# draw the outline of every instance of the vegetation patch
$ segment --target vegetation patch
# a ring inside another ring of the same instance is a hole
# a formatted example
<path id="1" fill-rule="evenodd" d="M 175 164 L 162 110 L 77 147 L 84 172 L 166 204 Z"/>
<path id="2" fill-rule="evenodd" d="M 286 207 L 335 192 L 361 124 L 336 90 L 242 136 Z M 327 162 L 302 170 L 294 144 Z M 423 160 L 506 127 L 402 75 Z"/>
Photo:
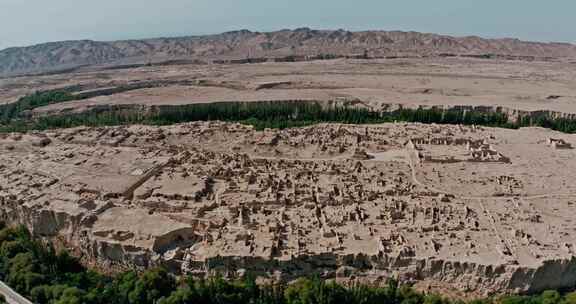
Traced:
<path id="1" fill-rule="evenodd" d="M 567 133 L 576 133 L 576 119 L 558 118 L 547 112 L 537 113 L 527 112 L 512 119 L 504 111 L 490 110 L 484 107 L 472 108 L 455 107 L 451 108 L 402 108 L 390 111 L 342 105 L 330 105 L 326 103 L 313 101 L 297 101 L 223 102 L 165 106 L 152 106 L 146 107 L 137 105 L 107 106 L 96 108 L 80 113 L 72 113 L 34 117 L 23 115 L 27 111 L 46 105 L 82 98 L 82 95 L 74 95 L 66 91 L 50 91 L 36 93 L 22 98 L 15 103 L 0 106 L 0 132 L 7 132 L 64 128 L 80 126 L 109 126 L 135 124 L 163 125 L 195 121 L 210 121 L 215 120 L 242 123 L 252 125 L 257 129 L 298 127 L 322 123 L 369 124 L 392 122 L 408 122 L 473 125 L 516 129 L 522 127 L 535 126 L 547 128 Z"/>
<path id="2" fill-rule="evenodd" d="M 22 114 L 33 109 L 51 104 L 74 100 L 77 98 L 70 93 L 66 91 L 54 90 L 56 91 L 50 91 L 38 92 L 22 97 L 17 102 L 0 105 L 0 123 L 7 124 L 18 118 L 22 118 Z"/>

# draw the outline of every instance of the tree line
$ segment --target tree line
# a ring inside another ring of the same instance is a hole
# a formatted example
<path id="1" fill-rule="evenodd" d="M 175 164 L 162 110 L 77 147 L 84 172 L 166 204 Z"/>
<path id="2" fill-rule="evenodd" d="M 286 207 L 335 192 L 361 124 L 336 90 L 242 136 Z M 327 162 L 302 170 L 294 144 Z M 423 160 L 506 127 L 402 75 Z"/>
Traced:
<path id="1" fill-rule="evenodd" d="M 57 252 L 51 244 L 35 239 L 25 227 L 6 227 L 0 223 L 0 279 L 6 283 L 19 293 L 38 304 L 190 304 L 194 303 L 219 304 L 382 304 L 467 304 L 462 301 L 453 301 L 435 294 L 427 294 L 421 293 L 406 285 L 402 286 L 392 279 L 384 286 L 372 286 L 357 284 L 346 286 L 317 278 L 303 278 L 291 284 L 277 284 L 259 285 L 249 276 L 242 280 L 228 281 L 220 277 L 205 279 L 196 279 L 186 276 L 178 278 L 170 274 L 162 268 L 154 268 L 141 273 L 127 272 L 112 276 L 107 276 L 85 268 L 80 262 L 65 251 Z M 512 296 L 474 300 L 469 304 L 576 304 L 576 293 L 563 294 L 550 290 L 537 295 Z"/>
<path id="2" fill-rule="evenodd" d="M 0 123 L 5 124 L 10 123 L 12 120 L 23 117 L 21 115 L 27 111 L 40 107 L 56 103 L 74 100 L 76 97 L 67 91 L 55 90 L 50 91 L 36 92 L 32 94 L 19 98 L 16 102 L 4 104 L 0 104 Z"/>
<path id="3" fill-rule="evenodd" d="M 110 106 L 94 109 L 81 113 L 73 113 L 35 117 L 29 117 L 22 114 L 35 108 L 55 103 L 78 99 L 79 97 L 67 91 L 56 91 L 39 92 L 23 97 L 17 102 L 0 106 L 0 132 L 28 131 L 81 126 L 105 126 L 137 124 L 163 125 L 194 121 L 209 121 L 216 120 L 242 123 L 252 125 L 257 129 L 298 127 L 321 123 L 372 124 L 398 121 L 428 123 L 473 125 L 508 128 L 517 128 L 529 126 L 538 126 L 569 133 L 576 133 L 576 119 L 556 118 L 545 114 L 521 116 L 513 121 L 505 112 L 455 108 L 419 108 L 415 109 L 403 108 L 392 111 L 346 106 L 323 106 L 320 102 L 308 101 L 219 102 L 213 103 L 147 107 L 137 106 Z"/>

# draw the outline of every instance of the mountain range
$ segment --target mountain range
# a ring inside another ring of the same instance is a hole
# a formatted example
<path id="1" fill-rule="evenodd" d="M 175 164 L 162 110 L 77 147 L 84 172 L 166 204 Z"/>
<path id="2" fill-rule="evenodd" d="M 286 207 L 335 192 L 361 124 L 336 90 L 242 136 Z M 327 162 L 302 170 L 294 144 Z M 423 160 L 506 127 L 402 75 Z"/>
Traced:
<path id="1" fill-rule="evenodd" d="M 547 58 L 576 58 L 576 45 L 565 43 L 528 42 L 510 38 L 500 39 L 487 39 L 474 36 L 460 37 L 414 32 L 388 31 L 366 31 L 354 32 L 343 30 L 317 30 L 305 28 L 290 30 L 283 30 L 272 32 L 255 32 L 247 30 L 235 31 L 212 35 L 113 41 L 100 41 L 84 40 L 53 42 L 24 47 L 8 48 L 0 51 L 0 74 L 9 75 L 45 72 L 77 68 L 82 66 L 139 64 L 175 60 L 217 60 L 304 55 L 350 55 L 367 53 L 371 56 L 425 56 L 441 54 L 523 56 Z"/>

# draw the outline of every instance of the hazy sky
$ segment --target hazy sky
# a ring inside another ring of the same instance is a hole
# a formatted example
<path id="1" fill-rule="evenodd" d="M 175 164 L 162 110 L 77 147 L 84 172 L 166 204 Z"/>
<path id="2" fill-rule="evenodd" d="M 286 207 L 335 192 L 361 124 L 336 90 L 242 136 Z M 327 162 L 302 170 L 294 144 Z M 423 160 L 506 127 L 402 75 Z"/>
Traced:
<path id="1" fill-rule="evenodd" d="M 366 29 L 409 30 L 459 35 L 477 35 L 485 37 L 515 37 L 528 40 L 576 42 L 576 0 L 352 0 L 0 0 L 0 48 L 25 45 L 56 40 L 81 39 L 107 40 L 214 33 L 245 28 L 250 30 L 265 31 L 307 26 L 313 28 L 362 30 Z"/>

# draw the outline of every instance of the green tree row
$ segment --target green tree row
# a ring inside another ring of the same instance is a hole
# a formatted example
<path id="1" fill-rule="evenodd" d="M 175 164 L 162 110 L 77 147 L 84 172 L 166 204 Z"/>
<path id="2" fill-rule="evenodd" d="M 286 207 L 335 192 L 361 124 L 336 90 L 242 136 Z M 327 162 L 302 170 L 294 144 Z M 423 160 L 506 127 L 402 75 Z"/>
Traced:
<path id="1" fill-rule="evenodd" d="M 8 123 L 14 119 L 19 118 L 22 113 L 36 108 L 48 105 L 73 100 L 77 98 L 69 92 L 58 90 L 37 92 L 23 97 L 21 97 L 17 102 L 5 104 L 0 104 L 0 122 L 4 124 Z"/>
<path id="2" fill-rule="evenodd" d="M 18 102 L 0 106 L 0 132 L 22 131 L 74 127 L 83 125 L 90 126 L 104 126 L 133 124 L 137 123 L 144 124 L 162 125 L 194 121 L 207 121 L 216 120 L 243 123 L 253 125 L 258 129 L 299 127 L 319 123 L 365 124 L 391 122 L 395 121 L 429 123 L 474 125 L 509 128 L 516 128 L 530 126 L 539 126 L 569 133 L 576 133 L 576 120 L 565 118 L 555 118 L 545 114 L 525 116 L 513 121 L 505 113 L 480 109 L 447 109 L 435 108 L 401 109 L 393 111 L 381 111 L 364 108 L 340 106 L 322 106 L 319 102 L 307 101 L 230 102 L 226 102 L 169 106 L 155 106 L 146 108 L 139 106 L 116 106 L 79 113 L 45 116 L 37 118 L 23 117 L 22 113 L 40 106 L 75 99 L 76 96 L 64 91 L 50 91 L 37 93 L 21 98 Z"/>
<path id="3" fill-rule="evenodd" d="M 228 102 L 171 106 L 161 106 L 144 109 L 140 107 L 125 107 L 113 106 L 105 110 L 97 110 L 81 113 L 46 116 L 35 119 L 21 119 L 13 120 L 0 127 L 0 131 L 21 131 L 73 127 L 82 125 L 93 126 L 120 125 L 137 123 L 162 125 L 194 121 L 208 121 L 215 120 L 237 122 L 254 125 L 257 129 L 270 128 L 285 128 L 302 126 L 325 122 L 355 124 L 379 123 L 397 121 L 432 123 L 461 124 L 469 124 L 510 127 L 507 117 L 501 113 L 483 113 L 479 112 L 431 109 L 405 109 L 389 112 L 374 111 L 368 109 L 352 107 L 323 107 L 317 102 L 283 101 L 285 102 Z"/>

